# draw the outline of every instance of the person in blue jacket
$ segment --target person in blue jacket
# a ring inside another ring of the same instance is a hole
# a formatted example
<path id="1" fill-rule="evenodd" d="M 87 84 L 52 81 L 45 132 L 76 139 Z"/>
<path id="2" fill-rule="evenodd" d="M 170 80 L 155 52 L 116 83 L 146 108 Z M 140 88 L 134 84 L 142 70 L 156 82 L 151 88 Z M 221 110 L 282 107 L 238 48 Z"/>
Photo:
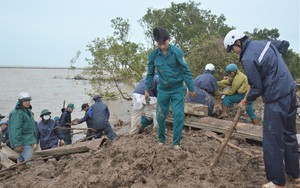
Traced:
<path id="1" fill-rule="evenodd" d="M 232 51 L 240 56 L 240 61 L 248 78 L 250 90 L 246 98 L 240 102 L 239 107 L 245 108 L 248 101 L 254 101 L 257 97 L 261 96 L 265 105 L 264 109 L 263 134 L 263 149 L 266 177 L 268 181 L 276 187 L 284 187 L 286 182 L 286 175 L 294 178 L 294 187 L 300 187 L 299 168 L 299 162 L 296 124 L 297 100 L 295 91 L 296 87 L 295 83 L 291 74 L 276 46 L 269 41 L 259 40 L 250 40 L 242 31 L 236 30 L 232 30 L 224 37 L 224 46 L 228 52 Z"/>
<path id="2" fill-rule="evenodd" d="M 165 121 L 167 116 L 169 112 L 169 107 L 171 103 L 174 122 L 173 125 L 173 149 L 181 149 L 179 145 L 181 139 L 182 131 L 184 124 L 184 93 L 185 89 L 183 83 L 185 82 L 188 88 L 189 92 L 192 97 L 195 97 L 194 87 L 191 73 L 187 63 L 184 58 L 184 54 L 181 50 L 170 43 L 171 40 L 169 34 L 166 29 L 159 27 L 153 28 L 153 36 L 158 48 L 152 51 L 149 56 L 148 65 L 148 71 L 146 79 L 145 90 L 145 97 L 147 101 L 149 98 L 149 92 L 151 88 L 153 79 L 155 74 L 155 67 L 159 78 L 157 88 L 158 92 L 157 99 L 157 105 L 156 110 L 158 126 L 158 134 L 159 144 L 162 145 L 166 142 L 165 131 Z"/>
<path id="3" fill-rule="evenodd" d="M 60 146 L 65 144 L 64 143 L 62 131 L 61 129 L 57 128 L 58 125 L 53 119 L 52 120 L 50 114 L 52 113 L 47 109 L 43 109 L 41 112 L 40 117 L 42 118 L 40 122 L 36 125 L 36 135 L 37 141 L 40 145 L 41 150 L 52 149 L 50 148 L 55 148 L 60 145 Z"/>
<path id="4" fill-rule="evenodd" d="M 103 132 L 109 138 L 107 139 L 113 140 L 118 137 L 117 136 L 117 135 L 113 130 L 109 121 L 110 115 L 110 113 L 108 107 L 105 103 L 102 102 L 102 98 L 100 95 L 96 95 L 92 98 L 95 102 L 94 104 L 89 107 L 88 112 L 89 118 L 91 119 L 92 123 L 92 128 L 98 132 L 101 132 L 98 134 L 96 134 L 95 138 L 101 138 Z"/>
<path id="5" fill-rule="evenodd" d="M 89 116 L 89 104 L 87 103 L 83 103 L 80 110 L 85 111 L 85 113 L 84 117 L 78 120 L 73 122 L 74 125 L 80 124 L 84 122 L 86 122 L 87 127 L 88 129 L 86 135 L 87 140 L 92 140 L 94 138 L 100 138 L 102 134 L 102 131 L 95 131 L 93 130 L 93 126 L 92 122 L 93 123 L 90 117 Z"/>
<path id="6" fill-rule="evenodd" d="M 207 64 L 205 67 L 205 71 L 194 79 L 194 84 L 196 96 L 194 100 L 190 97 L 187 98 L 187 102 L 193 102 L 206 105 L 208 106 L 208 116 L 212 115 L 213 110 L 214 106 L 214 100 L 213 96 L 217 90 L 218 88 L 217 80 L 216 79 L 213 75 L 215 71 L 215 66 L 212 64 Z"/>

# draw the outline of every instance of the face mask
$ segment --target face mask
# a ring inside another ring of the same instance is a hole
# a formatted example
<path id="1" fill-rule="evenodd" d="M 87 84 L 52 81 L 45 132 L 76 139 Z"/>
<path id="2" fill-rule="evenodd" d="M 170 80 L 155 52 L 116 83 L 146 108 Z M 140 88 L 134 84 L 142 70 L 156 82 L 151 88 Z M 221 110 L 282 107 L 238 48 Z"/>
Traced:
<path id="1" fill-rule="evenodd" d="M 44 115 L 43 118 L 45 120 L 49 120 L 50 119 L 50 115 Z"/>

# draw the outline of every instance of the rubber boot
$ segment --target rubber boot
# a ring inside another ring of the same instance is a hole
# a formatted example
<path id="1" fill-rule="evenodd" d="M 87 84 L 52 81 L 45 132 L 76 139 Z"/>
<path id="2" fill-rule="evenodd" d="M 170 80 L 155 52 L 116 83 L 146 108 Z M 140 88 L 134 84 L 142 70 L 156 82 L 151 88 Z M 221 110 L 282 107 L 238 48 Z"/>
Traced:
<path id="1" fill-rule="evenodd" d="M 259 123 L 258 119 L 252 119 L 251 122 L 252 120 L 252 124 L 256 125 L 260 125 L 260 121 Z"/>

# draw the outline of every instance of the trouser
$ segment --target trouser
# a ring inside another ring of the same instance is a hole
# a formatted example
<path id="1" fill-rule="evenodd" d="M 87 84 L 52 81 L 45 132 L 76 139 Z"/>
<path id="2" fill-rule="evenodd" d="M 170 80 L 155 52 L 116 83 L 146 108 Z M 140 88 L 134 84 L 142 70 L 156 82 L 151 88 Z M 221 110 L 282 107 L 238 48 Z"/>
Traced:
<path id="1" fill-rule="evenodd" d="M 97 138 L 101 138 L 103 134 L 102 132 L 106 133 L 104 134 L 109 138 L 107 139 L 114 140 L 117 136 L 117 135 L 113 130 L 109 122 L 104 122 L 104 127 L 96 129 L 95 136 L 94 138 L 96 139 Z"/>
<path id="2" fill-rule="evenodd" d="M 18 162 L 23 162 L 30 159 L 32 157 L 33 153 L 33 146 L 31 145 L 25 145 L 21 147 L 23 147 L 23 148 L 18 158 Z M 31 163 L 26 163 L 29 164 Z"/>
<path id="3" fill-rule="evenodd" d="M 152 117 L 153 117 L 154 120 L 156 115 L 155 111 L 156 101 L 156 97 L 150 97 L 150 99 L 151 105 L 145 105 L 145 96 L 140 94 L 135 93 L 133 96 L 133 106 L 131 116 L 131 123 L 130 134 L 137 134 L 139 130 L 140 125 L 144 126 L 145 128 L 148 124 L 148 122 L 146 122 L 146 118 L 148 121 L 150 118 L 144 116 L 146 115 Z M 157 125 L 156 120 L 154 122 L 154 126 Z"/>
<path id="4" fill-rule="evenodd" d="M 143 113 L 144 109 L 144 105 L 143 104 L 142 108 L 138 109 L 132 109 L 131 118 L 131 123 L 130 134 L 137 134 L 138 132 L 141 120 L 141 117 Z"/>
<path id="5" fill-rule="evenodd" d="M 233 95 L 226 95 L 223 100 L 222 103 L 227 107 L 231 107 L 233 103 L 240 103 L 243 98 L 244 100 L 245 94 L 235 94 Z M 251 120 L 256 119 L 257 119 L 257 117 L 253 109 L 253 101 L 248 101 L 248 105 L 246 111 L 246 112 Z"/>
<path id="6" fill-rule="evenodd" d="M 90 130 L 88 130 L 86 134 L 86 137 L 88 137 L 87 141 L 88 140 L 92 140 L 94 136 L 95 132 L 94 134 L 94 131 Z M 89 126 L 88 128 L 90 128 Z"/>
<path id="7" fill-rule="evenodd" d="M 266 175 L 267 179 L 275 184 L 280 185 L 285 185 L 285 173 L 295 178 L 299 178 L 299 166 L 298 149 L 298 145 L 296 136 L 297 132 L 296 127 L 296 123 L 297 101 L 295 91 L 294 91 L 289 95 L 272 103 L 265 104 L 264 115 L 263 138 L 263 147 L 264 159 Z"/>
<path id="8" fill-rule="evenodd" d="M 141 125 L 144 129 L 145 128 L 153 123 L 153 119 L 151 118 L 149 118 L 145 116 L 141 116 Z"/>
<path id="9" fill-rule="evenodd" d="M 175 89 L 166 90 L 162 90 L 158 89 L 157 105 L 156 112 L 157 119 L 158 125 L 158 138 L 160 143 L 165 143 L 166 138 L 165 137 L 165 121 L 169 112 L 169 107 L 171 102 L 172 111 L 173 115 L 173 144 L 175 145 L 179 145 L 180 143 L 184 121 L 184 87 L 182 86 Z"/>
<path id="10" fill-rule="evenodd" d="M 65 145 L 69 145 L 72 144 L 72 138 L 71 131 L 69 130 L 63 130 L 62 132 L 64 136 L 64 139 Z"/>

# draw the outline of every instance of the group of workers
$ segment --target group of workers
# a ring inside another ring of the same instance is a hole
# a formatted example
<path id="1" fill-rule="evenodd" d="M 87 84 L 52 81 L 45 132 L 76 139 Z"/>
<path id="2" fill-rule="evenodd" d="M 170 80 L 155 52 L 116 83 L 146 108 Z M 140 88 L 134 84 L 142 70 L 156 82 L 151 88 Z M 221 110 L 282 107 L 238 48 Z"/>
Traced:
<path id="1" fill-rule="evenodd" d="M 93 98 L 95 102 L 91 107 L 86 103 L 82 104 L 82 109 L 86 112 L 84 117 L 78 120 L 76 119 L 72 121 L 71 114 L 74 108 L 75 110 L 74 104 L 69 103 L 66 108 L 62 109 L 62 113 L 60 117 L 51 118 L 51 112 L 47 109 L 43 109 L 40 114 L 41 121 L 37 122 L 35 121 L 31 109 L 32 107 L 30 103 L 32 99 L 28 92 L 23 92 L 19 94 L 17 103 L 13 111 L 11 111 L 7 121 L 1 120 L 6 116 L 1 116 L 0 125 L 1 125 L 0 134 L 0 144 L 1 141 L 18 153 L 19 152 L 18 163 L 27 162 L 32 157 L 33 153 L 39 143 L 41 150 L 55 148 L 59 146 L 72 144 L 72 125 L 76 125 L 87 121 L 88 128 L 87 139 L 92 139 L 101 138 L 101 136 L 106 135 L 111 140 L 113 140 L 118 136 L 113 130 L 109 122 L 110 113 L 107 105 L 102 102 L 102 97 L 96 94 Z"/>
<path id="2" fill-rule="evenodd" d="M 141 132 L 152 122 L 157 129 L 158 137 L 158 145 L 162 146 L 166 144 L 165 123 L 171 105 L 173 120 L 173 149 L 181 149 L 180 143 L 184 120 L 185 84 L 189 92 L 187 101 L 207 104 L 209 116 L 212 112 L 214 104 L 213 96 L 219 87 L 230 87 L 223 91 L 224 97 L 222 101 L 224 118 L 228 117 L 228 109 L 233 103 L 237 103 L 240 108 L 245 109 L 254 124 L 259 124 L 252 105 L 256 98 L 261 96 L 265 105 L 263 127 L 263 149 L 266 177 L 270 183 L 262 186 L 284 187 L 286 182 L 286 175 L 294 179 L 293 185 L 300 188 L 298 147 L 296 135 L 296 116 L 297 110 L 296 85 L 276 45 L 268 41 L 260 40 L 252 40 L 241 31 L 234 29 L 227 34 L 224 39 L 224 47 L 228 53 L 232 51 L 240 56 L 240 61 L 246 75 L 239 71 L 236 64 L 229 64 L 226 68 L 228 78 L 218 82 L 213 75 L 215 70 L 214 64 L 206 64 L 204 73 L 192 80 L 192 74 L 184 57 L 183 51 L 170 43 L 171 39 L 168 31 L 160 26 L 153 29 L 153 37 L 158 47 L 150 53 L 148 60 L 148 70 L 147 75 L 136 88 L 133 94 L 133 104 L 130 134 Z M 32 153 L 32 145 L 37 143 L 38 138 L 42 146 L 44 134 L 50 134 L 47 128 L 51 130 L 51 134 L 57 134 L 56 139 L 51 145 L 71 144 L 70 130 L 71 124 L 71 113 L 74 108 L 74 104 L 69 104 L 57 123 L 51 119 L 50 112 L 46 109 L 41 112 L 42 121 L 37 124 L 39 136 L 35 135 L 35 124 L 30 107 L 31 97 L 26 93 L 22 93 L 14 110 L 10 113 L 8 127 L 10 146 L 20 153 L 20 160 L 26 160 Z M 96 138 L 102 137 L 103 131 L 111 141 L 117 137 L 109 123 L 109 109 L 102 101 L 100 96 L 96 94 L 93 98 L 95 102 L 90 108 L 88 104 L 83 104 L 82 108 L 85 112 L 85 116 L 72 124 L 87 122 L 88 127 L 96 130 Z M 153 119 L 149 119 L 145 114 L 145 108 L 152 109 Z M 65 127 L 62 130 L 55 127 Z M 41 149 L 49 149 L 48 146 Z"/>
<path id="3" fill-rule="evenodd" d="M 181 149 L 180 142 L 184 119 L 184 82 L 189 92 L 188 101 L 193 102 L 197 101 L 208 106 L 209 115 L 212 113 L 213 103 L 213 96 L 216 91 L 218 86 L 223 87 L 231 86 L 221 94 L 225 95 L 222 101 L 223 107 L 222 117 L 228 117 L 228 108 L 234 103 L 238 103 L 239 108 L 245 109 L 253 124 L 259 124 L 253 109 L 253 102 L 261 95 L 265 106 L 264 110 L 263 133 L 263 148 L 266 177 L 269 182 L 262 187 L 285 187 L 286 179 L 286 175 L 292 178 L 294 187 L 300 187 L 299 168 L 298 145 L 296 136 L 297 132 L 296 125 L 297 102 L 296 93 L 296 85 L 280 53 L 287 50 L 277 46 L 277 44 L 262 40 L 252 40 L 241 31 L 234 29 L 227 34 L 224 39 L 224 47 L 228 53 L 232 51 L 240 56 L 240 61 L 246 75 L 241 72 L 235 64 L 230 64 L 226 67 L 226 71 L 229 78 L 218 82 L 213 76 L 214 70 L 214 65 L 208 64 L 205 68 L 204 74 L 199 75 L 193 82 L 191 72 L 184 58 L 184 52 L 170 43 L 171 39 L 165 28 L 157 27 L 153 29 L 153 37 L 158 47 L 150 53 L 148 60 L 148 70 L 145 83 L 144 94 L 145 99 L 143 99 L 142 89 L 134 93 L 134 107 L 136 111 L 144 109 L 149 103 L 153 97 L 157 96 L 156 111 L 156 119 L 158 126 L 158 144 L 162 146 L 166 143 L 165 128 L 165 122 L 171 105 L 173 118 L 173 149 Z M 131 126 L 132 130 L 137 130 L 137 123 L 132 122 Z M 156 93 L 152 94 L 154 89 L 156 89 Z M 139 115 L 135 114 L 134 119 Z M 158 80 L 154 80 L 157 75 Z M 146 124 L 142 124 L 143 129 Z"/>

